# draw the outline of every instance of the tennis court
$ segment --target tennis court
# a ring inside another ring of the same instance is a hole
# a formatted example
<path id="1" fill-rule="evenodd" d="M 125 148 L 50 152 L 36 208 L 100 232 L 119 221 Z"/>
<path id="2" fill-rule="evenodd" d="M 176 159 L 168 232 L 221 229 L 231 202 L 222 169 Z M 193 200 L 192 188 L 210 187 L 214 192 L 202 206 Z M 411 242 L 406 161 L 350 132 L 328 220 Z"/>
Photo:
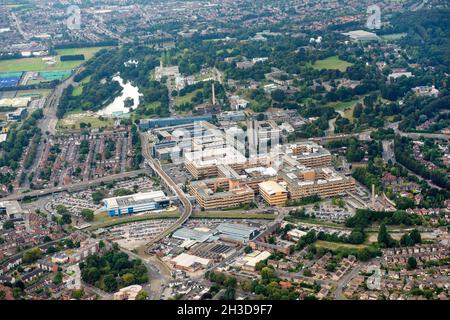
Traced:
<path id="1" fill-rule="evenodd" d="M 18 86 L 19 83 L 23 73 L 21 72 L 12 72 L 8 73 L 0 73 L 0 87 L 13 87 Z"/>
<path id="2" fill-rule="evenodd" d="M 39 72 L 39 76 L 43 78 L 45 81 L 60 80 L 64 79 L 70 76 L 72 72 L 71 70 L 66 70 L 68 71 L 63 71 L 45 72 Z"/>
<path id="3" fill-rule="evenodd" d="M 4 78 L 0 78 L 0 87 L 14 87 L 18 85 L 20 81 L 20 77 L 6 77 Z"/>

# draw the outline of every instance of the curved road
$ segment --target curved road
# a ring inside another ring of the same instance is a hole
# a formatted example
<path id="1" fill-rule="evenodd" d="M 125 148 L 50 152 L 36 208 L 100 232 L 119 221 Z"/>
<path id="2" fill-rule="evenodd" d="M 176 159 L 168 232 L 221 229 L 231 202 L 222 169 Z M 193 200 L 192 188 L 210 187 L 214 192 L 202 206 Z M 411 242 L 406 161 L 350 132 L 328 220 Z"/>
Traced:
<path id="1" fill-rule="evenodd" d="M 149 139 L 148 134 L 144 133 L 140 133 L 141 137 L 142 149 L 142 153 L 146 160 L 146 162 L 161 178 L 165 183 L 178 197 L 184 209 L 180 218 L 173 224 L 169 228 L 165 230 L 150 241 L 146 246 L 148 246 L 163 239 L 168 235 L 176 230 L 188 220 L 192 213 L 193 208 L 191 203 L 184 192 L 180 188 L 172 179 L 162 168 L 158 162 L 152 157 L 151 152 L 151 144 L 149 143 Z"/>

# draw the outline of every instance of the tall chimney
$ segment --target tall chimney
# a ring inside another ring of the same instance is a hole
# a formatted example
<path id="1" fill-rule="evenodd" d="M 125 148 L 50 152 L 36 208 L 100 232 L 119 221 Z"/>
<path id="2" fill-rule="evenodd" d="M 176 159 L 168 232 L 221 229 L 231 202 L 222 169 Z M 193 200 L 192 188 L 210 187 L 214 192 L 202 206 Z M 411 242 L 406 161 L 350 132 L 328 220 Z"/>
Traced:
<path id="1" fill-rule="evenodd" d="M 212 83 L 212 104 L 215 105 L 216 105 L 215 89 L 214 80 Z"/>
<path id="2" fill-rule="evenodd" d="M 372 184 L 372 206 L 375 206 L 375 186 L 376 185 Z"/>

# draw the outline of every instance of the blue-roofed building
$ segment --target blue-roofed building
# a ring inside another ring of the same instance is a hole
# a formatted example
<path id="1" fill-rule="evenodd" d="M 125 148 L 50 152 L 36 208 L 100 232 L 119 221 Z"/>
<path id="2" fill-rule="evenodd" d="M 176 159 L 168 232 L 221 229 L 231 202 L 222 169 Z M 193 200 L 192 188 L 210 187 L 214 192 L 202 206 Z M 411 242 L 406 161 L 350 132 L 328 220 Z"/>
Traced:
<path id="1" fill-rule="evenodd" d="M 103 200 L 104 207 L 107 212 L 109 216 L 114 216 L 131 215 L 136 213 L 150 211 L 167 209 L 170 205 L 170 201 L 168 197 L 161 191 L 153 191 L 155 192 L 139 193 L 133 195 L 110 198 Z"/>

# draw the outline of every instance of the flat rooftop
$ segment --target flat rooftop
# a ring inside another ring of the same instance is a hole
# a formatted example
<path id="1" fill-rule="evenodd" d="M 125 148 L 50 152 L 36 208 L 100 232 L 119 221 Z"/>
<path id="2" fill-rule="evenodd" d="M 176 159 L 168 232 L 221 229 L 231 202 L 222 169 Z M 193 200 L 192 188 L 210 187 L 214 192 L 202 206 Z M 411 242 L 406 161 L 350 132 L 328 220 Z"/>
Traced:
<path id="1" fill-rule="evenodd" d="M 18 201 L 1 201 L 0 204 L 0 211 L 6 211 L 7 216 L 11 215 L 15 216 L 23 213 L 23 211 Z"/>
<path id="2" fill-rule="evenodd" d="M 151 192 L 143 193 L 138 193 L 133 195 L 117 197 L 109 198 L 103 200 L 103 201 L 107 208 L 129 207 L 150 202 L 168 200 L 168 198 L 163 191 L 155 191 Z"/>
<path id="3" fill-rule="evenodd" d="M 240 164 L 246 163 L 247 160 L 245 156 L 232 147 L 226 147 L 224 148 L 210 149 L 206 150 L 190 152 L 184 154 L 185 160 L 193 163 L 199 167 L 203 166 L 205 167 L 221 165 L 225 165 Z"/>
<path id="4" fill-rule="evenodd" d="M 172 237 L 176 239 L 187 240 L 192 240 L 196 242 L 204 242 L 208 240 L 209 238 L 213 236 L 213 232 L 206 232 L 192 229 L 184 227 L 179 229 L 173 233 Z"/>
<path id="5" fill-rule="evenodd" d="M 267 181 L 260 183 L 259 186 L 264 192 L 270 195 L 280 193 L 287 193 L 287 190 L 278 183 L 274 181 Z"/>

